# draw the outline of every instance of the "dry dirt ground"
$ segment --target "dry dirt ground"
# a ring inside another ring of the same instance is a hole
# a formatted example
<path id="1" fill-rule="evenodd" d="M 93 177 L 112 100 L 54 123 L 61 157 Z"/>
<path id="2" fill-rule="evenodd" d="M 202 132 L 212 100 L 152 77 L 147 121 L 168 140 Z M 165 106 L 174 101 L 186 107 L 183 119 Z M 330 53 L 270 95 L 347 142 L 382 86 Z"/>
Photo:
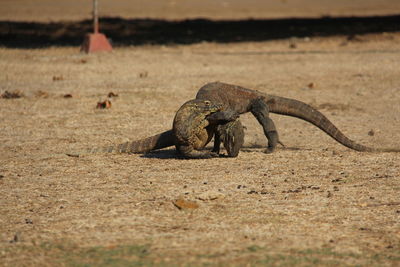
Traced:
<path id="1" fill-rule="evenodd" d="M 79 53 L 78 47 L 49 47 L 41 49 L 0 48 L 0 95 L 7 96 L 6 92 L 22 94 L 20 98 L 0 99 L 0 266 L 215 266 L 400 266 L 400 153 L 359 153 L 343 147 L 315 127 L 298 119 L 272 115 L 285 147 L 266 155 L 261 147 L 266 141 L 261 128 L 253 117 L 247 114 L 241 117 L 247 129 L 245 146 L 237 158 L 221 158 L 202 160 L 184 160 L 177 158 L 173 148 L 144 155 L 102 154 L 68 157 L 67 152 L 143 138 L 170 128 L 175 111 L 205 83 L 219 80 L 274 94 L 301 100 L 318 108 L 350 138 L 368 146 L 379 147 L 400 147 L 400 33 L 393 32 L 350 36 L 337 36 L 219 44 L 207 42 L 184 45 L 120 46 L 111 53 L 87 55 Z M 105 100 L 110 92 L 116 94 L 109 109 L 96 109 L 97 102 Z"/>

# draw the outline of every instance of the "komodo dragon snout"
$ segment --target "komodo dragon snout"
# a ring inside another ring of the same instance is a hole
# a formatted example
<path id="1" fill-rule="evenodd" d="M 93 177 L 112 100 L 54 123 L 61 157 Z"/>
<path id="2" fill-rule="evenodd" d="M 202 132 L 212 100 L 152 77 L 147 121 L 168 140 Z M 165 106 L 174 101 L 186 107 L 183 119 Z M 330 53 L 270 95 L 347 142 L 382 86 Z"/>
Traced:
<path id="1" fill-rule="evenodd" d="M 213 103 L 211 101 L 205 100 L 191 100 L 186 103 L 186 108 L 184 109 L 191 110 L 195 110 L 199 113 L 206 115 L 220 111 L 222 111 L 223 106 L 221 105 L 223 104 Z"/>

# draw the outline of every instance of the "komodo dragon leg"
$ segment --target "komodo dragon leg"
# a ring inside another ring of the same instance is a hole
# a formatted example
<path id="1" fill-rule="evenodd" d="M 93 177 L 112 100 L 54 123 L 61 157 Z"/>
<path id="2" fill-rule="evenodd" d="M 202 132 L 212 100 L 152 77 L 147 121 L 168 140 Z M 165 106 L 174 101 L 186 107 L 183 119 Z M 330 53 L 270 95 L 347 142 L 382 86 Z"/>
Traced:
<path id="1" fill-rule="evenodd" d="M 264 152 L 268 153 L 272 153 L 275 149 L 277 145 L 279 142 L 279 137 L 274 123 L 270 117 L 269 116 L 269 109 L 267 104 L 263 99 L 259 98 L 258 98 L 253 101 L 252 102 L 250 110 L 251 112 L 256 118 L 261 125 L 262 125 L 264 133 L 268 140 L 268 147 L 266 151 Z"/>
<path id="2" fill-rule="evenodd" d="M 218 125 L 216 132 L 215 130 L 214 143 L 214 147 L 212 151 L 219 154 L 220 152 L 220 146 L 221 140 L 225 148 L 229 157 L 238 157 L 239 151 L 242 146 L 244 142 L 244 128 L 239 120 L 234 120 L 236 121 L 229 122 L 225 124 Z"/>
<path id="3" fill-rule="evenodd" d="M 219 154 L 220 152 L 220 145 L 222 141 L 227 152 L 229 157 L 237 157 L 239 151 L 242 146 L 244 142 L 244 132 L 243 127 L 241 123 L 238 119 L 239 114 L 232 110 L 227 110 L 212 114 L 207 117 L 208 121 L 213 125 L 218 124 L 214 132 L 214 146 L 212 152 Z"/>

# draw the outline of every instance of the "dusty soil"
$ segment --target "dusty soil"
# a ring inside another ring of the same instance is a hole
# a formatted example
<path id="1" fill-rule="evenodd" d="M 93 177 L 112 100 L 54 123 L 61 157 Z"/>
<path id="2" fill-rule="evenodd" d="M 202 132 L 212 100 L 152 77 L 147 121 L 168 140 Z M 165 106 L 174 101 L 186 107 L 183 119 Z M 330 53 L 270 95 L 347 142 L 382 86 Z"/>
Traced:
<path id="1" fill-rule="evenodd" d="M 262 147 L 266 141 L 261 129 L 254 118 L 247 114 L 241 117 L 247 128 L 245 146 L 235 159 L 183 160 L 177 158 L 173 148 L 144 155 L 110 154 L 87 155 L 79 158 L 66 156 L 67 152 L 142 138 L 169 129 L 175 112 L 183 102 L 194 97 L 198 89 L 207 82 L 219 80 L 274 94 L 298 99 L 317 107 L 349 137 L 363 144 L 375 147 L 400 147 L 400 33 L 392 32 L 351 36 L 338 34 L 334 36 L 230 43 L 203 42 L 186 45 L 160 45 L 120 46 L 111 53 L 87 55 L 80 54 L 77 46 L 49 47 L 40 49 L 0 48 L 0 95 L 20 98 L 0 98 L 0 266 L 81 266 L 85 264 L 125 266 L 132 265 L 249 265 L 324 266 L 328 265 L 399 266 L 400 260 L 400 153 L 359 153 L 343 147 L 315 127 L 298 119 L 272 115 L 285 146 L 272 154 L 264 154 Z M 105 100 L 110 91 L 116 94 L 109 109 L 96 109 L 97 102 Z"/>

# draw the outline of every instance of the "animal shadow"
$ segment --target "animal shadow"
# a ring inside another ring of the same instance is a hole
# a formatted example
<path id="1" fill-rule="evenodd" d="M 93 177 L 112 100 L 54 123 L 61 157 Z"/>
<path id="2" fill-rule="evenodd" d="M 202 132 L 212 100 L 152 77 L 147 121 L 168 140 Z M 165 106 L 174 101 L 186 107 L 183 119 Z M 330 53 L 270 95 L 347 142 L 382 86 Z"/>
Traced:
<path id="1" fill-rule="evenodd" d="M 167 159 L 185 159 L 180 155 L 179 155 L 175 149 L 165 149 L 161 150 L 157 150 L 148 152 L 140 156 L 141 157 L 146 158 L 150 158 Z"/>

